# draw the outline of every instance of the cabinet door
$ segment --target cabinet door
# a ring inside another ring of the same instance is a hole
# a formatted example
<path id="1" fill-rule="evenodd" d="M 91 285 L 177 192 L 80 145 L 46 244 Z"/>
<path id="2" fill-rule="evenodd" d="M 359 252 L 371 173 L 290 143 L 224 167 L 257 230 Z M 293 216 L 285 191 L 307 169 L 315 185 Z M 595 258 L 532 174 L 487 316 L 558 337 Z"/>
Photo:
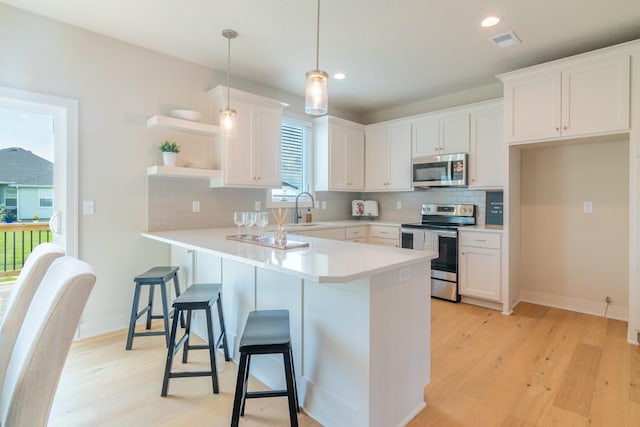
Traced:
<path id="1" fill-rule="evenodd" d="M 367 129 L 365 143 L 366 147 L 365 154 L 365 177 L 366 175 L 365 189 L 369 191 L 376 190 L 386 190 L 389 179 L 387 170 L 388 160 L 388 131 L 387 127 L 379 127 L 371 129 Z"/>
<path id="2" fill-rule="evenodd" d="M 469 172 L 470 176 L 469 187 L 492 188 L 504 186 L 504 174 L 506 149 L 503 136 L 503 114 L 502 103 L 479 108 L 471 112 L 471 143 Z"/>
<path id="3" fill-rule="evenodd" d="M 223 137 L 225 165 L 224 165 L 225 185 L 254 186 L 254 145 L 253 143 L 254 109 L 252 104 L 239 100 L 233 100 L 232 106 L 237 111 L 236 120 L 237 129 L 235 137 Z"/>
<path id="4" fill-rule="evenodd" d="M 468 153 L 470 148 L 469 143 L 470 134 L 469 133 L 469 112 L 455 113 L 443 115 L 440 119 L 440 144 L 441 148 L 439 154 Z"/>
<path id="5" fill-rule="evenodd" d="M 412 181 L 411 170 L 412 166 L 411 159 L 411 123 L 407 122 L 388 125 L 388 163 L 387 168 L 388 172 L 387 189 L 394 190 L 410 190 L 412 187 Z"/>
<path id="6" fill-rule="evenodd" d="M 281 158 L 280 148 L 281 120 L 282 115 L 280 109 L 271 107 L 257 105 L 255 108 L 255 123 L 254 142 L 253 147 L 255 168 L 256 186 L 267 187 L 277 187 L 281 186 L 281 174 L 280 170 Z"/>
<path id="7" fill-rule="evenodd" d="M 560 136 L 561 113 L 560 108 L 560 93 L 561 77 L 559 72 L 554 71 L 540 73 L 525 79 L 505 82 L 504 95 L 506 113 L 506 138 L 509 143 L 552 138 Z"/>
<path id="8" fill-rule="evenodd" d="M 347 128 L 346 131 L 347 138 L 346 145 L 346 162 L 345 166 L 346 172 L 346 188 L 349 190 L 364 190 L 364 156 L 365 152 L 364 147 L 364 130 L 351 129 Z"/>
<path id="9" fill-rule="evenodd" d="M 474 247 L 460 246 L 459 271 L 460 295 L 475 297 L 498 302 L 502 301 L 501 299 L 500 249 L 490 249 Z"/>
<path id="10" fill-rule="evenodd" d="M 427 117 L 417 120 L 412 123 L 413 141 L 412 158 L 435 155 L 440 154 L 440 127 L 438 117 Z"/>
<path id="11" fill-rule="evenodd" d="M 624 56 L 598 60 L 584 64 L 577 65 L 568 69 L 562 73 L 562 136 L 570 136 L 624 130 L 629 128 L 629 75 L 630 71 L 629 56 Z"/>
<path id="12" fill-rule="evenodd" d="M 329 160 L 328 164 L 329 172 L 329 189 L 347 189 L 347 128 L 330 123 L 329 128 Z"/>

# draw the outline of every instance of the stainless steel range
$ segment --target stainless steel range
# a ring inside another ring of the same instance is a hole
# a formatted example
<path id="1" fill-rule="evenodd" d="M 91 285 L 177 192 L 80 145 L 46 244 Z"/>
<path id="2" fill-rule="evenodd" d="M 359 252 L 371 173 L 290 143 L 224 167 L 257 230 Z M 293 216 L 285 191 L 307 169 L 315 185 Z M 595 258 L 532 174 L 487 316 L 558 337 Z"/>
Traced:
<path id="1" fill-rule="evenodd" d="M 461 301 L 458 289 L 458 249 L 457 240 L 459 227 L 472 225 L 476 225 L 476 210 L 475 205 L 457 205 L 423 204 L 421 208 L 422 222 L 412 224 L 402 224 L 401 230 L 402 234 L 402 247 L 419 250 L 436 250 L 439 256 L 431 261 L 431 296 L 455 302 Z"/>

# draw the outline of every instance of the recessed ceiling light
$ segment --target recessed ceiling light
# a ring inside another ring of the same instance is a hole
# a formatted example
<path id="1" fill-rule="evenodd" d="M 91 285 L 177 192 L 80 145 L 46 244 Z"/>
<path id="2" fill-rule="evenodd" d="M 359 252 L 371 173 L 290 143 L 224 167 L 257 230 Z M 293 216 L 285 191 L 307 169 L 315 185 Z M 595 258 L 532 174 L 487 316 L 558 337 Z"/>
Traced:
<path id="1" fill-rule="evenodd" d="M 333 77 L 337 80 L 342 80 L 346 78 L 346 74 L 341 72 L 337 72 L 339 73 L 335 73 Z"/>
<path id="2" fill-rule="evenodd" d="M 482 20 L 481 25 L 481 26 L 486 28 L 491 27 L 496 25 L 500 22 L 500 18 L 497 16 L 489 16 Z"/>

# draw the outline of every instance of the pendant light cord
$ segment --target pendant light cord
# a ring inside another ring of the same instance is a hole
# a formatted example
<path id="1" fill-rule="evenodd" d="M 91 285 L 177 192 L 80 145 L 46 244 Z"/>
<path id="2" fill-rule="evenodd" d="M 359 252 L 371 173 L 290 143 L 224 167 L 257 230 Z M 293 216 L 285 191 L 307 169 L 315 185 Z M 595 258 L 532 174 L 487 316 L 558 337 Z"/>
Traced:
<path id="1" fill-rule="evenodd" d="M 230 57 L 230 47 L 231 37 L 227 37 L 228 43 L 228 61 L 227 72 L 228 70 L 227 77 L 227 110 L 231 109 L 230 108 Z"/>
<path id="2" fill-rule="evenodd" d="M 318 0 L 317 5 L 317 29 L 316 50 L 316 70 L 320 69 L 319 68 L 319 39 L 320 11 L 320 0 Z"/>

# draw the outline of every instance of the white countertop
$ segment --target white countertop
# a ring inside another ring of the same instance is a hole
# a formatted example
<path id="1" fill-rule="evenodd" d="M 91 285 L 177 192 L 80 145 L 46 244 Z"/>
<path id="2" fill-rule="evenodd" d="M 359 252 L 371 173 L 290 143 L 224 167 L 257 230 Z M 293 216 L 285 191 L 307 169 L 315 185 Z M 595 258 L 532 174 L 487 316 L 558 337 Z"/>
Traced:
<path id="1" fill-rule="evenodd" d="M 425 262 L 438 256 L 435 251 L 420 251 L 309 237 L 294 235 L 290 240 L 309 242 L 309 247 L 289 250 L 280 250 L 248 243 L 227 240 L 226 236 L 236 234 L 236 228 L 212 228 L 202 229 L 149 232 L 143 232 L 141 236 L 180 247 L 203 252 L 246 263 L 254 266 L 272 270 L 321 283 L 344 283 L 421 262 Z M 338 225 L 338 221 L 331 223 Z"/>

